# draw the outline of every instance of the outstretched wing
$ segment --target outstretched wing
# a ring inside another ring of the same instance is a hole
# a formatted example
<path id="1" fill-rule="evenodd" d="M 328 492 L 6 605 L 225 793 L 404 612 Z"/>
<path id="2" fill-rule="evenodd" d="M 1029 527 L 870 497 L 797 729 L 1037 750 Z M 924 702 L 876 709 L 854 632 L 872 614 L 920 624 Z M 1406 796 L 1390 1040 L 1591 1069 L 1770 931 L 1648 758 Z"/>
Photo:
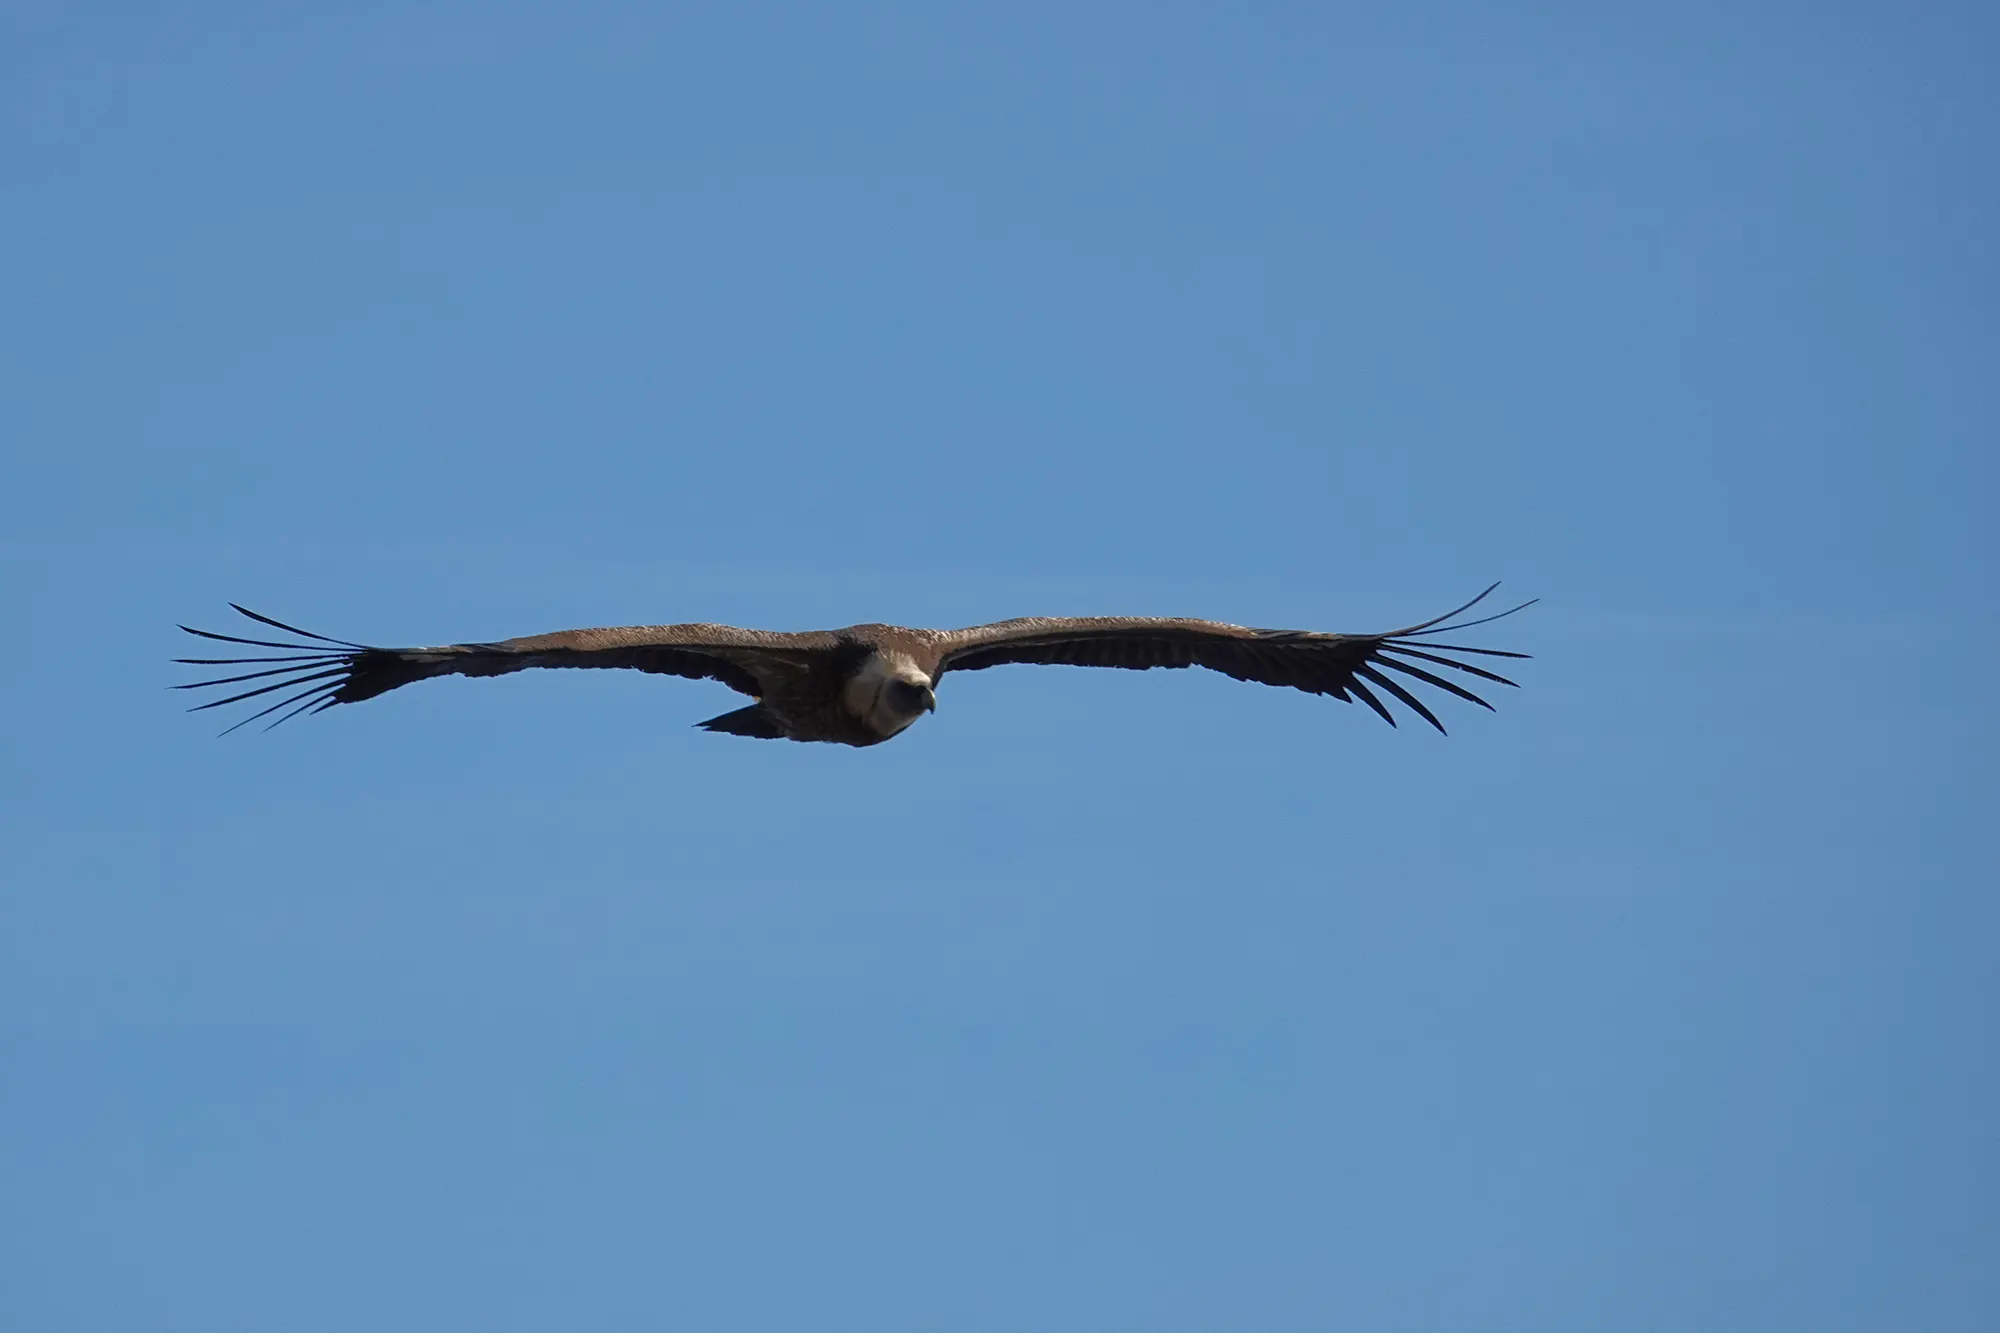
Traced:
<path id="1" fill-rule="evenodd" d="M 1204 667 L 1238 679 L 1361 701 L 1394 726 L 1397 720 L 1375 690 L 1397 699 L 1443 733 L 1443 723 L 1398 677 L 1428 685 L 1491 710 L 1491 705 L 1469 688 L 1428 668 L 1438 667 L 1501 685 L 1515 685 L 1511 680 L 1453 655 L 1526 659 L 1524 653 L 1437 643 L 1431 637 L 1494 621 L 1531 605 L 1530 601 L 1492 616 L 1451 623 L 1494 591 L 1496 583 L 1466 604 L 1445 615 L 1401 629 L 1362 635 L 1250 628 L 1212 621 L 1150 618 L 1018 619 L 949 632 L 936 640 L 941 654 L 937 674 L 1017 663 L 1077 665 L 1131 669 Z"/>
<path id="2" fill-rule="evenodd" d="M 230 603 L 244 617 L 307 642 L 237 637 L 181 626 L 190 635 L 234 645 L 282 650 L 281 655 L 178 659 L 181 664 L 204 667 L 254 667 L 258 669 L 172 687 L 199 691 L 247 683 L 248 689 L 194 706 L 197 712 L 276 694 L 281 697 L 231 726 L 228 731 L 276 713 L 272 727 L 302 713 L 365 700 L 414 681 L 445 675 L 494 676 L 531 668 L 620 668 L 717 681 L 754 698 L 808 675 L 839 641 L 831 633 L 776 633 L 705 624 L 582 629 L 489 643 L 467 643 L 424 648 L 386 649 L 337 640 L 293 627 Z"/>

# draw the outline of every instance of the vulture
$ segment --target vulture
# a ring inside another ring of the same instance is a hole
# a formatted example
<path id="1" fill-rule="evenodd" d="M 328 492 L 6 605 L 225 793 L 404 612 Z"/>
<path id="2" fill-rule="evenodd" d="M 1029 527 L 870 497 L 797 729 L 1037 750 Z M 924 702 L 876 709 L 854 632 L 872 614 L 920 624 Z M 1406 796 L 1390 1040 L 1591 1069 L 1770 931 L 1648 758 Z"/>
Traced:
<path id="1" fill-rule="evenodd" d="M 194 706 L 197 711 L 281 695 L 222 733 L 276 713 L 266 730 L 300 714 L 360 702 L 413 682 L 444 676 L 496 676 L 532 668 L 619 668 L 720 682 L 755 702 L 695 725 L 710 731 L 747 737 L 869 746 L 891 739 L 934 708 L 942 676 L 1015 663 L 1134 669 L 1203 667 L 1229 677 L 1360 702 L 1394 726 L 1393 699 L 1443 733 L 1443 724 L 1411 687 L 1424 685 L 1489 709 L 1492 705 L 1447 672 L 1509 687 L 1515 682 L 1462 657 L 1525 658 L 1528 654 L 1438 642 L 1436 638 L 1514 614 L 1532 602 L 1472 621 L 1458 620 L 1497 588 L 1497 583 L 1448 614 L 1399 629 L 1365 635 L 1253 628 L 1206 620 L 1142 617 L 1016 619 L 950 631 L 865 623 L 831 631 L 771 632 L 704 623 L 581 629 L 498 641 L 411 648 L 372 647 L 311 633 L 233 604 L 238 613 L 293 640 L 234 636 L 180 626 L 203 640 L 279 651 L 277 655 L 175 659 L 188 666 L 259 668 L 171 687 L 204 691 L 254 681 L 253 687 Z"/>

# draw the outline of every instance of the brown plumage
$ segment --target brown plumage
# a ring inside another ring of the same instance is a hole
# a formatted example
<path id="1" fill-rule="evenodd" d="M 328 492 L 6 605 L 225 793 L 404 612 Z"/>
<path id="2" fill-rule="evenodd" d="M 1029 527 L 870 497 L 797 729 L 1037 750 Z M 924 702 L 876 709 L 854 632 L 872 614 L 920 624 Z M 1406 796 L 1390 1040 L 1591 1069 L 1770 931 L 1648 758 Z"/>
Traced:
<path id="1" fill-rule="evenodd" d="M 243 616 L 309 642 L 242 638 L 183 627 L 190 634 L 227 643 L 285 650 L 282 656 L 176 660 L 196 666 L 255 666 L 258 670 L 174 687 L 197 690 L 250 682 L 244 691 L 197 706 L 193 712 L 277 694 L 281 697 L 228 729 L 277 713 L 271 727 L 300 714 L 364 700 L 418 680 L 447 675 L 493 676 L 531 668 L 622 668 L 720 682 L 758 702 L 699 724 L 708 730 L 762 738 L 872 745 L 893 737 L 936 704 L 934 686 L 945 673 L 1012 664 L 1055 664 L 1133 669 L 1204 667 L 1234 678 L 1360 701 L 1395 726 L 1386 694 L 1443 732 L 1443 724 L 1404 682 L 1425 684 L 1487 708 L 1492 706 L 1468 688 L 1431 669 L 1438 667 L 1506 686 L 1515 682 L 1452 655 L 1525 658 L 1523 653 L 1436 643 L 1431 637 L 1499 619 L 1531 603 L 1477 620 L 1449 623 L 1490 594 L 1497 583 L 1449 614 L 1389 632 L 1355 635 L 1250 628 L 1204 620 L 1149 618 L 1018 619 L 946 632 L 869 623 L 838 630 L 785 633 L 703 624 L 586 629 L 486 643 L 390 650 L 326 638 L 235 606 Z"/>

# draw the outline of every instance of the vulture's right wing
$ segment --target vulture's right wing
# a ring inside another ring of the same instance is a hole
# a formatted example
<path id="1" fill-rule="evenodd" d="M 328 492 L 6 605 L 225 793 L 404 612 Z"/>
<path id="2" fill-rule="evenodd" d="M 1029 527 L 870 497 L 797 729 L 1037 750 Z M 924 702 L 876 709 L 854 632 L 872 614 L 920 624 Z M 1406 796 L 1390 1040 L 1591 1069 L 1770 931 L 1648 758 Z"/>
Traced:
<path id="1" fill-rule="evenodd" d="M 272 727 L 301 713 L 364 700 L 415 681 L 443 675 L 494 676 L 532 668 L 619 668 L 716 681 L 757 699 L 775 687 L 808 677 L 842 646 L 832 633 L 773 633 L 712 624 L 694 624 L 582 629 L 488 643 L 467 643 L 424 648 L 386 649 L 333 639 L 290 626 L 231 603 L 236 611 L 256 622 L 308 641 L 290 643 L 232 636 L 181 626 L 188 633 L 224 643 L 282 650 L 282 655 L 175 660 L 192 666 L 262 668 L 173 687 L 198 690 L 255 682 L 244 691 L 195 706 L 195 712 L 283 692 L 280 699 L 232 725 L 227 731 L 278 712 Z"/>

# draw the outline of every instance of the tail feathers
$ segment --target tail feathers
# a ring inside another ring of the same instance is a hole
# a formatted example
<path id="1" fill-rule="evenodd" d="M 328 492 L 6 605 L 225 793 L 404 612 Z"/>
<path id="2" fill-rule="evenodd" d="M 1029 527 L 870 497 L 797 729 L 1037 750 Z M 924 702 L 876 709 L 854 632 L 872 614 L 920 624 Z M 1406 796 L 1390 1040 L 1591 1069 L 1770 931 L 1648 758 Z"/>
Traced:
<path id="1" fill-rule="evenodd" d="M 435 673 L 439 655 L 433 652 L 404 652 L 349 644 L 288 626 L 238 606 L 234 608 L 249 619 L 313 642 L 300 643 L 238 637 L 180 626 L 191 635 L 222 643 L 283 650 L 280 655 L 175 660 L 181 664 L 208 668 L 250 666 L 260 669 L 177 685 L 171 688 L 199 690 L 249 682 L 249 688 L 193 706 L 189 711 L 201 711 L 276 694 L 278 700 L 237 721 L 222 734 L 277 713 L 267 730 L 304 713 L 322 711 L 337 704 L 359 702 Z"/>
<path id="2" fill-rule="evenodd" d="M 760 703 L 718 716 L 696 724 L 700 728 L 715 732 L 765 739 L 785 739 L 785 734 L 774 717 Z"/>

